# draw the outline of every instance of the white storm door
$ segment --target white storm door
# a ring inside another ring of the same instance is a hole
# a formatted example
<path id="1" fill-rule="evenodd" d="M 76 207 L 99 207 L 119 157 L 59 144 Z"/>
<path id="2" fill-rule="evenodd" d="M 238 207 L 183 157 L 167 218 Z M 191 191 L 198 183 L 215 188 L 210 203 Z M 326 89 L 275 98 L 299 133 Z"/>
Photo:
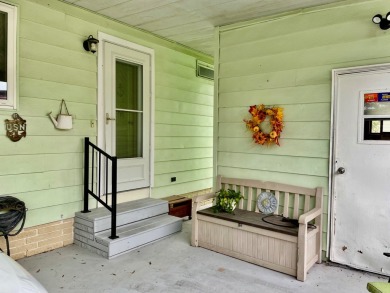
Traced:
<path id="1" fill-rule="evenodd" d="M 150 135 L 151 65 L 151 56 L 145 53 L 125 47 L 107 42 L 104 42 L 104 61 L 103 66 L 105 110 L 105 134 L 106 152 L 118 158 L 117 191 L 123 191 L 146 187 L 150 187 Z"/>
<path id="2" fill-rule="evenodd" d="M 387 257 L 383 256 L 383 252 L 390 252 L 390 67 L 387 69 L 359 69 L 364 72 L 339 73 L 335 70 L 334 80 L 335 84 L 334 147 L 332 168 L 331 172 L 332 190 L 331 246 L 330 255 L 332 261 L 363 270 L 390 275 L 390 261 Z"/>

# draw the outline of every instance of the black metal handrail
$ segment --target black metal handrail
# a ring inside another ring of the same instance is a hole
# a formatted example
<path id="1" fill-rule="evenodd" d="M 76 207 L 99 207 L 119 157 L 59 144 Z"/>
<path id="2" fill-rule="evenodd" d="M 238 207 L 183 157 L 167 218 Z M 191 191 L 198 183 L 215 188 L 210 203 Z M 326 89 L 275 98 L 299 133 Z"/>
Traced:
<path id="1" fill-rule="evenodd" d="M 111 234 L 110 239 L 119 238 L 116 234 L 116 225 L 117 203 L 117 157 L 111 156 L 90 142 L 89 138 L 85 136 L 84 153 L 84 208 L 82 213 L 87 213 L 91 211 L 88 209 L 89 203 L 88 204 L 89 194 L 111 212 Z M 111 207 L 107 201 L 109 192 L 108 187 L 109 165 L 109 161 L 111 161 Z M 103 194 L 105 195 L 105 201 L 101 199 L 102 175 L 103 175 L 105 181 L 103 182 L 105 189 Z M 90 153 L 90 147 L 92 151 Z M 96 161 L 96 167 L 95 164 L 95 159 Z"/>

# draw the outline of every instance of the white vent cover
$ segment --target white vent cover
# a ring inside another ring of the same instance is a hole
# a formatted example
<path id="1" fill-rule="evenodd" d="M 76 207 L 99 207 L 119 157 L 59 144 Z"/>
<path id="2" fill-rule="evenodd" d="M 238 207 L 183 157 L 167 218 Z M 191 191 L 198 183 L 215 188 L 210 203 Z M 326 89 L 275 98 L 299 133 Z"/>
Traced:
<path id="1" fill-rule="evenodd" d="M 208 64 L 201 61 L 197 60 L 196 72 L 196 76 L 206 78 L 212 80 L 214 80 L 214 70 L 213 65 Z"/>

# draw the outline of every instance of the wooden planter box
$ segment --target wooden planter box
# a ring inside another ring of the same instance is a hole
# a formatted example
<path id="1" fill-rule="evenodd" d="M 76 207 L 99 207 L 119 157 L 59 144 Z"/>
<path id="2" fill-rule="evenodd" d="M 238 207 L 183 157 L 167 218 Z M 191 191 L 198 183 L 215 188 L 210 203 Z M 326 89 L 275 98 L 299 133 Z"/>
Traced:
<path id="1" fill-rule="evenodd" d="M 169 212 L 168 214 L 173 216 L 180 217 L 184 217 L 188 216 L 191 221 L 192 198 L 186 198 L 188 197 L 178 196 L 174 195 L 169 197 L 163 198 L 163 200 L 168 200 Z"/>

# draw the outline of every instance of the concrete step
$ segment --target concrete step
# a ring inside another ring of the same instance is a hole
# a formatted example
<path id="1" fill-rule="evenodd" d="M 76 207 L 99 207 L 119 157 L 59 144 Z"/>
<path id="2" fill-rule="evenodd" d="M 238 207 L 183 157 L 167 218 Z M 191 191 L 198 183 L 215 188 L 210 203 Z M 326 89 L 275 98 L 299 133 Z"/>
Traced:
<path id="1" fill-rule="evenodd" d="M 160 215 L 118 227 L 117 233 L 120 238 L 114 239 L 109 239 L 110 234 L 109 230 L 96 233 L 94 237 L 89 237 L 91 234 L 76 228 L 75 231 L 75 244 L 84 247 L 109 259 L 130 251 L 134 249 L 168 236 L 174 233 L 181 231 L 182 227 L 182 220 L 179 218 L 167 215 Z"/>
<path id="2" fill-rule="evenodd" d="M 135 222 L 152 217 L 168 213 L 168 202 L 163 200 L 157 199 L 147 198 L 124 203 L 122 203 L 117 205 L 117 227 L 130 223 Z M 105 207 L 94 209 L 87 213 L 76 212 L 75 217 L 75 227 L 90 233 L 96 233 L 107 230 L 111 228 L 111 214 Z"/>

